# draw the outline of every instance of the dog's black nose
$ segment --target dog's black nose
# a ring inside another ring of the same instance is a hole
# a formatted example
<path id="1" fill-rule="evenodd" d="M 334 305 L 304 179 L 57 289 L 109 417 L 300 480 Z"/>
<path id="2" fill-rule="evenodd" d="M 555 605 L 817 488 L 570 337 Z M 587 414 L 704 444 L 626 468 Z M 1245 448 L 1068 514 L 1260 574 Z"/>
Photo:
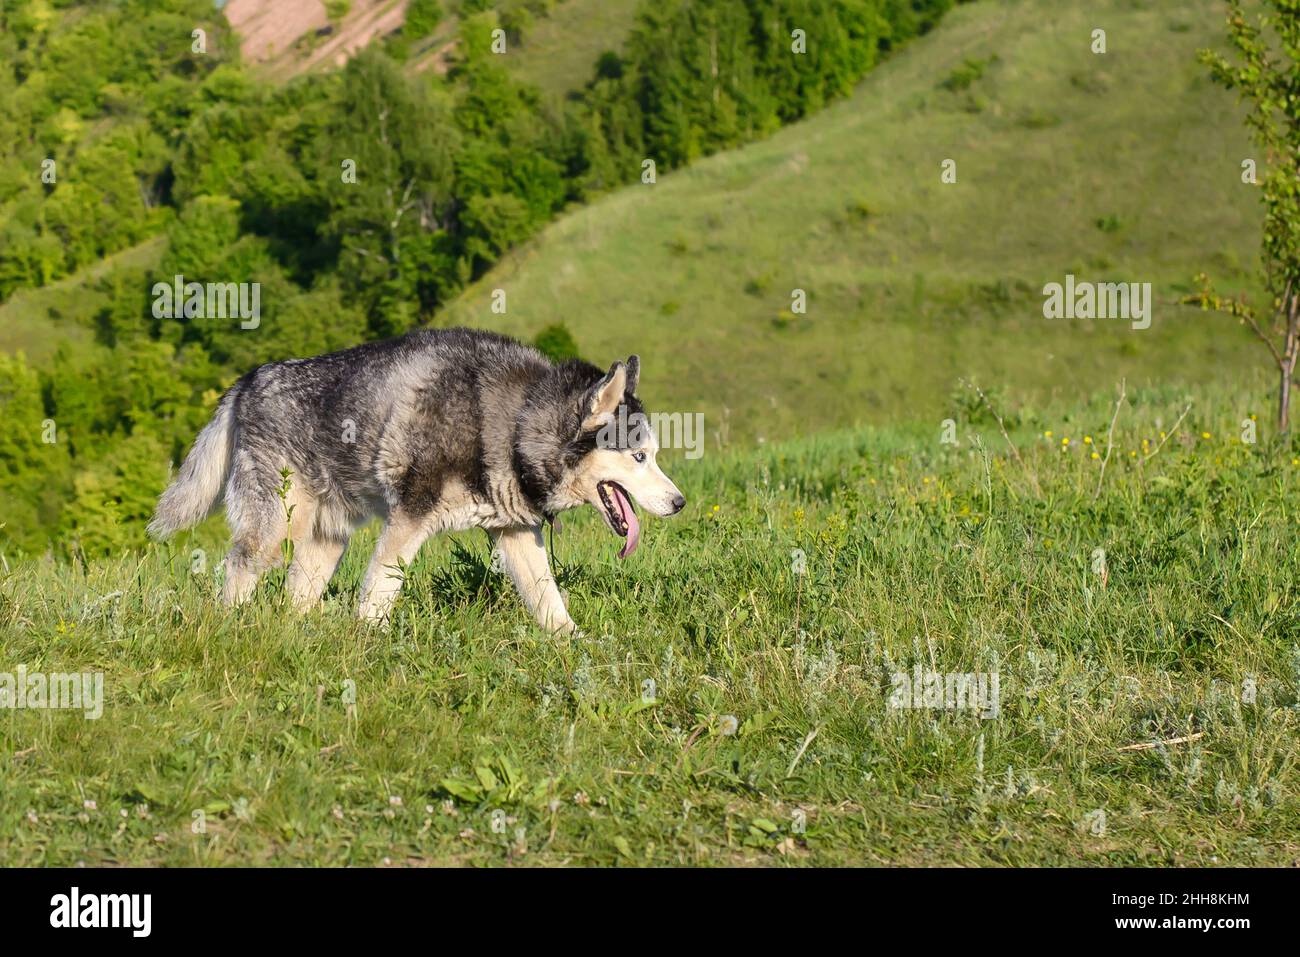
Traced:
<path id="1" fill-rule="evenodd" d="M 672 500 L 672 502 L 674 513 L 679 512 L 686 506 L 686 500 L 682 495 L 678 494 Z"/>

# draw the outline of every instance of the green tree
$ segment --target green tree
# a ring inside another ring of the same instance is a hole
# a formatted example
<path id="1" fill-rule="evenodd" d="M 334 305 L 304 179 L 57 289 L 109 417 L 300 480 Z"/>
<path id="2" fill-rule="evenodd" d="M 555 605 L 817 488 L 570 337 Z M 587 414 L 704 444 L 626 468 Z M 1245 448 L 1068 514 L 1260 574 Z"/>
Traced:
<path id="1" fill-rule="evenodd" d="M 28 366 L 22 353 L 11 355 L 0 353 L 0 542 L 34 550 L 45 542 L 45 532 L 56 520 L 67 479 L 69 456 L 62 422 L 47 415 L 42 399 L 39 375 Z"/>
<path id="2" fill-rule="evenodd" d="M 453 158 L 458 137 L 447 106 L 432 90 L 428 77 L 406 76 L 393 61 L 378 51 L 366 50 L 346 66 L 333 122 L 325 132 L 320 155 L 325 158 L 327 192 L 330 214 L 323 231 L 341 244 L 341 272 L 349 292 L 364 304 L 378 333 L 397 332 L 390 303 L 402 299 L 431 309 L 439 285 L 426 272 L 432 265 L 449 271 L 452 265 L 434 254 L 452 219 Z"/>
<path id="3" fill-rule="evenodd" d="M 72 499 L 63 513 L 60 527 L 61 535 L 70 549 L 89 557 L 103 556 L 127 547 L 142 547 L 146 541 L 144 527 L 167 480 L 167 451 L 156 435 L 141 431 L 117 443 L 105 457 L 79 468 L 73 483 Z"/>
<path id="4" fill-rule="evenodd" d="M 1212 50 L 1202 50 L 1199 55 L 1217 82 L 1238 93 L 1248 106 L 1247 123 L 1268 167 L 1259 183 L 1265 211 L 1261 255 L 1264 285 L 1272 300 L 1271 308 L 1261 315 L 1243 299 L 1224 298 L 1215 293 L 1208 277 L 1202 276 L 1202 289 L 1189 300 L 1237 316 L 1266 345 L 1279 373 L 1278 427 L 1281 434 L 1289 432 L 1291 392 L 1300 345 L 1300 93 L 1300 0 L 1266 0 L 1263 11 L 1253 18 L 1247 16 L 1240 0 L 1227 0 L 1227 28 L 1234 59 Z"/>
<path id="5" fill-rule="evenodd" d="M 430 35 L 435 31 L 443 16 L 443 9 L 439 0 L 411 0 L 407 8 L 405 20 L 402 29 L 402 34 L 411 39 L 420 39 Z"/>

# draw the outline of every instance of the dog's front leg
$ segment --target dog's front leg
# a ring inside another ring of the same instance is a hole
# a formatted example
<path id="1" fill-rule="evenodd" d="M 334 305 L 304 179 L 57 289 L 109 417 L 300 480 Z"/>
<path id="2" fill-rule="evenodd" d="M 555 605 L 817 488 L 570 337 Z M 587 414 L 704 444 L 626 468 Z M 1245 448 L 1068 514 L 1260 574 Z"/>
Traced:
<path id="1" fill-rule="evenodd" d="M 572 633 L 577 629 L 570 617 L 549 566 L 541 526 L 525 526 L 513 528 L 489 530 L 503 568 L 512 580 L 523 602 L 542 628 L 549 632 Z"/>
<path id="2" fill-rule="evenodd" d="M 398 513 L 391 516 L 381 533 L 363 581 L 359 607 L 359 618 L 371 623 L 381 623 L 387 620 L 392 606 L 402 586 L 405 575 L 405 568 L 415 557 L 420 547 L 428 537 L 430 530 L 422 521 Z"/>

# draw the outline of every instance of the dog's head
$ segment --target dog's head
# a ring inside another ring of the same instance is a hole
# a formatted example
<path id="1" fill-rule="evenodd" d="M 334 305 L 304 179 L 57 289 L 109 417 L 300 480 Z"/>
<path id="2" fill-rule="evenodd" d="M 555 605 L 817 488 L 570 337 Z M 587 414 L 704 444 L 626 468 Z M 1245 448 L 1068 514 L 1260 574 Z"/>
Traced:
<path id="1" fill-rule="evenodd" d="M 544 499 L 547 510 L 553 513 L 585 504 L 593 505 L 614 533 L 627 540 L 618 555 L 625 557 L 637 547 L 641 527 L 633 503 L 658 516 L 674 515 L 685 507 L 685 498 L 655 462 L 659 444 L 636 392 L 639 376 L 639 358 L 633 355 L 625 362 L 615 362 L 606 373 L 586 362 L 569 362 L 555 370 L 564 411 L 557 423 L 562 438 L 550 458 Z M 531 431 L 521 428 L 521 438 L 537 440 L 535 420 Z M 526 441 L 520 443 L 525 459 L 530 451 Z"/>

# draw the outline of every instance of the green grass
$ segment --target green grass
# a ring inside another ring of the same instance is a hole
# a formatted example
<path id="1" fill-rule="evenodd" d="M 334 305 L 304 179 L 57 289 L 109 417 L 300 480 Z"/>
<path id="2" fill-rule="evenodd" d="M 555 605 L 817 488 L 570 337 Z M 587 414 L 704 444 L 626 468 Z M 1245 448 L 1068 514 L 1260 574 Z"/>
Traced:
<path id="1" fill-rule="evenodd" d="M 640 0 L 559 0 L 546 15 L 534 17 L 524 30 L 521 42 L 508 45 L 503 62 L 515 79 L 535 86 L 548 97 L 561 98 L 582 87 L 593 78 L 595 65 L 600 55 L 607 51 L 619 52 L 634 23 Z M 456 42 L 459 18 L 449 14 L 439 25 L 435 33 L 413 42 L 409 68 L 416 71 L 443 68 L 450 45 Z"/>
<path id="2" fill-rule="evenodd" d="M 1264 362 L 1263 348 L 1225 320 L 1174 305 L 1201 269 L 1232 287 L 1251 287 L 1262 218 L 1255 189 L 1240 183 L 1240 160 L 1252 152 L 1233 96 L 1214 86 L 1194 59 L 1197 48 L 1222 42 L 1222 10 L 1215 0 L 1184 0 L 1176 5 L 1112 0 L 1087 5 L 991 0 L 957 8 L 936 29 L 872 72 L 853 96 L 759 143 L 617 192 L 561 219 L 502 263 L 446 310 L 440 322 L 486 326 L 528 337 L 560 317 L 571 327 L 584 354 L 602 364 L 635 351 L 643 357 L 646 395 L 661 407 L 705 412 L 712 426 L 736 439 L 775 438 L 853 424 L 941 418 L 957 377 L 976 376 L 1032 400 L 1088 394 L 1125 377 L 1137 383 L 1194 382 Z M 1157 302 L 1153 328 L 1137 332 L 1116 321 L 1072 322 L 1042 318 L 1042 286 L 1069 273 L 1081 278 L 1153 282 Z M 1090 53 L 1090 32 L 1100 24 L 1108 30 L 1108 53 Z M 957 184 L 940 184 L 940 163 L 957 160 Z M 810 296 L 806 316 L 790 313 L 794 288 Z M 507 314 L 491 312 L 492 289 L 507 292 Z"/>
<path id="3" fill-rule="evenodd" d="M 649 522 L 642 548 L 625 563 L 594 515 L 573 515 L 555 542 L 572 611 L 586 636 L 552 639 L 531 626 L 474 535 L 429 549 L 417 560 L 391 626 L 369 630 L 352 619 L 368 535 L 351 550 L 322 610 L 301 619 L 285 611 L 275 580 L 234 614 L 213 602 L 220 531 L 211 524 L 190 540 L 78 569 L 35 562 L 11 568 L 0 580 L 0 661 L 34 671 L 104 671 L 105 711 L 95 722 L 67 712 L 0 710 L 0 864 L 935 864 L 1294 865 L 1300 857 L 1300 701 L 1296 451 L 1239 442 L 1240 420 L 1266 406 L 1266 384 L 1254 390 L 1200 390 L 1178 430 L 1172 428 L 1189 397 L 1177 389 L 1129 390 L 1103 480 L 1098 483 L 1111 409 L 1106 395 L 1086 406 L 1013 409 L 1023 464 L 1008 454 L 995 427 L 958 421 L 957 447 L 940 444 L 938 428 L 859 430 L 668 465 L 693 503 L 680 518 Z M 998 672 L 1000 715 L 887 708 L 891 673 L 919 665 L 941 672 Z M 192 574 L 192 548 L 206 549 L 206 569 Z M 795 574 L 793 550 L 805 553 L 806 573 Z"/>
<path id="4" fill-rule="evenodd" d="M 526 31 L 517 49 L 509 51 L 507 63 L 515 79 L 529 83 L 554 96 L 563 97 L 571 91 L 580 89 L 593 78 L 596 61 L 606 51 L 619 52 L 634 23 L 639 0 L 562 0 L 546 17 L 535 19 Z"/>

